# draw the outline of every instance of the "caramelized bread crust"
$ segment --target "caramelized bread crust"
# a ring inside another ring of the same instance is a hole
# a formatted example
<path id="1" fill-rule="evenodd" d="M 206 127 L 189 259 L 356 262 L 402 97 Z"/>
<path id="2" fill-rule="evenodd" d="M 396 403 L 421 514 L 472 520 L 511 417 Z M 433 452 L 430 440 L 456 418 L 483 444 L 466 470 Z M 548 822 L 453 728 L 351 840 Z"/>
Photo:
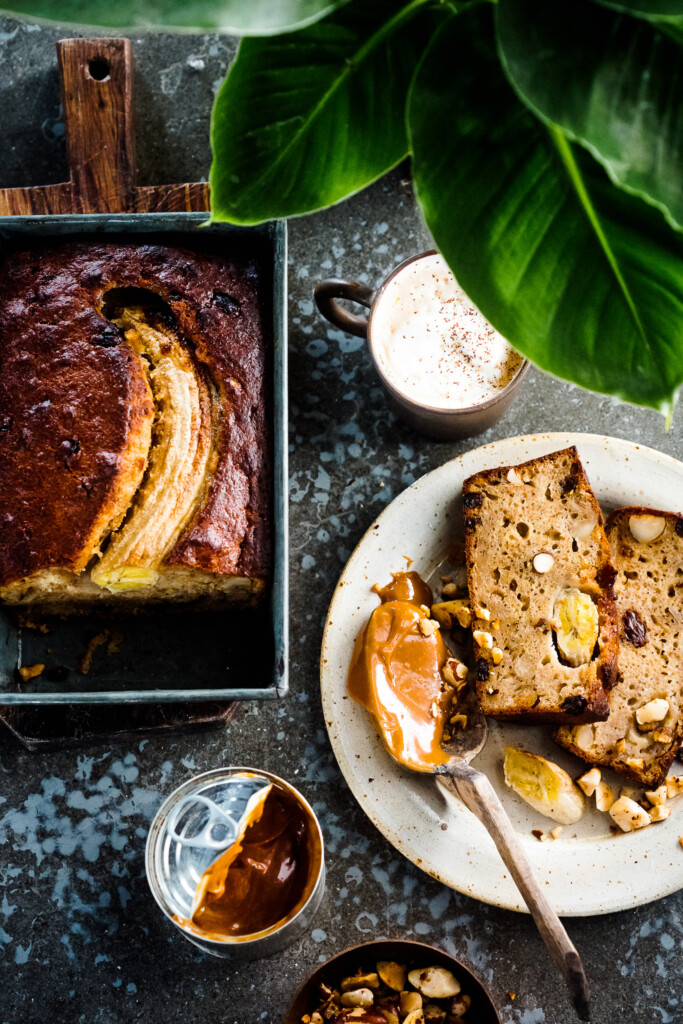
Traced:
<path id="1" fill-rule="evenodd" d="M 600 509 L 575 448 L 571 447 L 512 467 L 501 467 L 473 475 L 463 485 L 466 557 L 477 675 L 477 697 L 486 716 L 540 722 L 590 722 L 608 717 L 607 689 L 614 684 L 617 658 L 617 627 L 613 588 L 614 573 Z M 560 601 L 568 590 L 589 596 L 597 610 L 597 644 L 584 661 L 573 666 L 559 655 L 555 626 Z M 536 572 L 533 558 L 540 553 L 552 555 L 550 568 Z"/>
<path id="2" fill-rule="evenodd" d="M 589 763 L 609 767 L 630 778 L 655 789 L 663 782 L 683 740 L 683 516 L 642 507 L 626 507 L 609 515 L 607 530 L 617 575 L 615 586 L 619 621 L 620 654 L 617 682 L 609 694 L 610 716 L 606 722 L 574 728 L 559 728 L 553 736 L 560 745 Z M 665 527 L 655 540 L 639 542 L 630 530 L 630 517 L 643 515 L 661 518 Z M 640 708 L 659 697 L 668 703 L 667 716 L 653 724 L 639 726 L 636 715 Z"/>
<path id="3" fill-rule="evenodd" d="M 169 305 L 177 329 L 209 384 L 214 405 L 211 465 L 200 503 L 163 563 L 170 570 L 196 569 L 199 578 L 251 577 L 258 589 L 268 575 L 270 559 L 270 443 L 267 413 L 270 404 L 260 267 L 257 258 L 187 250 L 177 246 L 87 241 L 9 254 L 0 268 L 0 589 L 50 570 L 80 573 L 122 517 L 145 469 L 155 411 L 142 357 L 128 344 L 123 331 L 104 316 L 103 307 L 110 288 L 146 289 Z"/>

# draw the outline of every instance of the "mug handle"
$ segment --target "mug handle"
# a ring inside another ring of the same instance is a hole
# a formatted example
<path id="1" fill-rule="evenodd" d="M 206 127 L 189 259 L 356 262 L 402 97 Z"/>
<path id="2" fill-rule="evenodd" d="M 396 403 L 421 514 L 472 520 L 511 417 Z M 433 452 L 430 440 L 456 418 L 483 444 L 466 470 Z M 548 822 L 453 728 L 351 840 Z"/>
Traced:
<path id="1" fill-rule="evenodd" d="M 317 284 L 314 290 L 314 296 L 316 304 L 321 314 L 336 327 L 349 333 L 362 338 L 367 338 L 368 326 L 368 317 L 354 314 L 343 308 L 336 300 L 343 299 L 357 303 L 369 309 L 371 307 L 374 296 L 372 289 L 362 283 L 340 279 L 327 279 Z"/>

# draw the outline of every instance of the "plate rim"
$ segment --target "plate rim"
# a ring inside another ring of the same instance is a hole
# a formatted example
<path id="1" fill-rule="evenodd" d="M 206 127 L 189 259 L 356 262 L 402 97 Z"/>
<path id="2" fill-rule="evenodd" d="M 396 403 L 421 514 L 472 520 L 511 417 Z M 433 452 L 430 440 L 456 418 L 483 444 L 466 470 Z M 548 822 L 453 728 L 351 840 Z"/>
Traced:
<path id="1" fill-rule="evenodd" d="M 369 525 L 354 547 L 337 581 L 327 610 L 320 654 L 320 688 L 323 711 L 328 738 L 340 770 L 353 796 L 363 812 L 391 845 L 418 868 L 448 887 L 484 903 L 517 912 L 529 912 L 520 895 L 517 902 L 498 896 L 481 893 L 475 883 L 454 884 L 431 866 L 420 863 L 402 847 L 400 840 L 375 812 L 352 771 L 341 742 L 333 735 L 332 728 L 336 715 L 326 678 L 333 668 L 328 668 L 332 632 L 336 629 L 334 618 L 349 573 L 353 568 L 366 544 L 390 509 L 409 492 L 421 486 L 428 477 L 443 472 L 445 467 L 477 453 L 504 444 L 522 445 L 541 441 L 558 446 L 554 450 L 582 443 L 601 445 L 613 443 L 641 456 L 653 457 L 679 474 L 683 483 L 683 462 L 650 446 L 624 438 L 585 432 L 559 431 L 540 431 L 500 438 L 459 453 L 421 476 L 397 495 L 392 500 Z M 655 893 L 643 886 L 632 899 L 619 899 L 618 889 L 613 893 L 602 891 L 603 902 L 589 901 L 584 906 L 574 902 L 566 906 L 558 906 L 556 901 L 551 899 L 559 915 L 570 917 L 600 916 L 645 905 L 683 889 L 683 865 L 680 878 Z"/>

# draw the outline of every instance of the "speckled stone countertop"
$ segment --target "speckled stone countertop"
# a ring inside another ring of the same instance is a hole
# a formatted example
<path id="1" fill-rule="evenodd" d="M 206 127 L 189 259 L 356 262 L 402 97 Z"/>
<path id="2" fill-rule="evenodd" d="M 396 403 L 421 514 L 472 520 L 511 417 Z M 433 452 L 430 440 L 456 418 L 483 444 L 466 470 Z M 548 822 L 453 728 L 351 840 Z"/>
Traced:
<path id="1" fill-rule="evenodd" d="M 318 692 L 318 658 L 325 611 L 339 573 L 357 540 L 387 502 L 424 473 L 479 441 L 434 445 L 411 432 L 388 412 L 361 341 L 327 328 L 314 309 L 311 287 L 320 276 L 341 275 L 376 283 L 400 260 L 427 246 L 427 239 L 400 169 L 366 193 L 328 212 L 290 224 L 291 578 L 291 695 L 280 704 L 246 706 L 226 731 L 173 739 L 102 745 L 77 752 L 31 755 L 0 735 L 0 1024 L 103 1024 L 132 1021 L 216 1024 L 278 1024 L 295 984 L 314 964 L 347 946 L 378 936 L 419 938 L 442 946 L 469 961 L 494 990 L 505 1024 L 568 1024 L 573 1019 L 558 979 L 529 918 L 486 906 L 442 887 L 399 856 L 366 819 L 343 783 L 327 741 Z M 283 775 L 302 789 L 323 821 L 330 872 L 326 896 L 313 931 L 282 955 L 247 967 L 233 967 L 189 945 L 160 914 L 148 891 L 142 860 L 148 824 L 165 795 L 200 770 L 228 764 L 252 764 Z M 206 177 L 209 164 L 208 127 L 211 99 L 235 50 L 232 41 L 215 36 L 134 36 L 141 184 Z M 593 979 L 596 1024 L 670 1024 L 683 1021 L 683 893 L 627 913 L 566 922 Z M 53 42 L 72 33 L 0 19 L 0 186 L 52 183 L 67 176 Z M 683 458 L 683 417 L 680 410 L 668 435 L 660 416 L 579 391 L 533 371 L 516 406 L 482 441 L 535 431 L 580 430 L 629 438 Z"/>

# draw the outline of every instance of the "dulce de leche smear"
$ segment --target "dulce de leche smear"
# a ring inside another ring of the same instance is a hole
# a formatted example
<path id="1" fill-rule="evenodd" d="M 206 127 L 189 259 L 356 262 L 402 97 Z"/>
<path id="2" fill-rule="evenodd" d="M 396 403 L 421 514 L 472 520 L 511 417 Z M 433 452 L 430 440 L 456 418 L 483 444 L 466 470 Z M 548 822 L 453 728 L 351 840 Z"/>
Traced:
<path id="1" fill-rule="evenodd" d="M 461 288 L 441 255 L 431 254 L 410 262 L 388 281 L 373 311 L 371 323 L 371 343 L 378 364 L 387 381 L 407 398 L 420 404 L 439 409 L 459 409 L 479 404 L 493 397 L 510 383 L 522 364 L 522 358 L 483 316 Z"/>
<path id="2" fill-rule="evenodd" d="M 430 618 L 431 590 L 415 572 L 394 573 L 392 582 L 383 587 L 374 587 L 382 602 L 373 612 L 365 628 L 357 638 L 347 682 L 349 694 L 374 716 L 387 749 L 398 762 L 413 770 L 428 771 L 449 759 L 440 747 L 450 700 L 444 688 L 443 670 L 448 654 L 439 630 Z"/>
<path id="3" fill-rule="evenodd" d="M 266 932 L 283 924 L 297 912 L 309 896 L 315 882 L 313 839 L 307 813 L 294 796 L 274 784 L 263 790 L 264 796 L 251 810 L 246 821 L 242 822 L 238 839 L 203 874 L 198 884 L 190 920 L 178 921 L 186 928 L 218 941 Z"/>

